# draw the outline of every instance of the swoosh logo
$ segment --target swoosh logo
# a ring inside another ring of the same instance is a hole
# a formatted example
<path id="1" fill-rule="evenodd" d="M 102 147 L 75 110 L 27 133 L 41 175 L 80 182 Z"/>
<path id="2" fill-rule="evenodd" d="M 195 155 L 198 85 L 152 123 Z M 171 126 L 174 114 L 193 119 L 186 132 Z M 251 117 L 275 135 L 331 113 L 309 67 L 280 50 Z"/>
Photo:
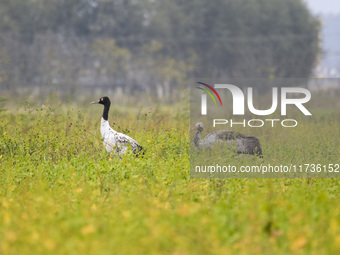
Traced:
<path id="1" fill-rule="evenodd" d="M 221 105 L 222 107 L 222 102 L 220 97 L 216 90 L 211 86 L 205 83 L 199 82 L 197 82 L 197 83 L 202 85 L 210 89 L 217 97 L 218 98 Z M 208 94 L 210 95 L 210 96 L 213 100 L 216 106 L 216 104 L 217 104 L 215 99 L 211 93 L 208 90 L 198 87 L 197 88 L 202 90 Z"/>

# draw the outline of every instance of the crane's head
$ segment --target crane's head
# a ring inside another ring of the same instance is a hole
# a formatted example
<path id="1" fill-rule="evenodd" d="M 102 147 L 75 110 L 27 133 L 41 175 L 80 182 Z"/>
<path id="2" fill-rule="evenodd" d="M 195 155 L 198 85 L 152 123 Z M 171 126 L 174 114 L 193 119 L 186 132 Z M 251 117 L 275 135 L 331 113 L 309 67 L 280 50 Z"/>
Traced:
<path id="1" fill-rule="evenodd" d="M 105 106 L 110 106 L 111 103 L 109 98 L 106 96 L 102 97 L 99 99 L 99 100 L 91 102 L 91 104 L 103 104 Z"/>
<path id="2" fill-rule="evenodd" d="M 192 130 L 197 130 L 198 132 L 202 132 L 204 128 L 204 126 L 202 122 L 197 122 L 193 128 Z"/>

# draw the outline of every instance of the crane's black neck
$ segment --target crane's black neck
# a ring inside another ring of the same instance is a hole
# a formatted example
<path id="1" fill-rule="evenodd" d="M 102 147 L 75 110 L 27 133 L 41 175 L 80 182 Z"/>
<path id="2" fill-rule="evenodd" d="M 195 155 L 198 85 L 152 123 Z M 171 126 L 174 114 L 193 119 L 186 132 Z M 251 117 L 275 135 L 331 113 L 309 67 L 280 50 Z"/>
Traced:
<path id="1" fill-rule="evenodd" d="M 102 114 L 103 119 L 107 121 L 108 119 L 108 115 L 110 107 L 110 103 L 106 103 L 104 106 L 103 115 Z"/>

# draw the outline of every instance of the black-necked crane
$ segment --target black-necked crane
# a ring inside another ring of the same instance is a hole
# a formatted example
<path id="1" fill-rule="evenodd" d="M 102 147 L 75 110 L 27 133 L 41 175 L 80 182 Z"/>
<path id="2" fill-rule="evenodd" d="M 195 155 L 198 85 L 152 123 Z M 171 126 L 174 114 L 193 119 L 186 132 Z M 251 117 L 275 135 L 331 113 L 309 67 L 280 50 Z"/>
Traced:
<path id="1" fill-rule="evenodd" d="M 197 122 L 193 129 L 197 131 L 194 137 L 193 141 L 196 148 L 201 149 L 203 148 L 208 149 L 213 149 L 217 144 L 226 145 L 226 146 L 239 154 L 246 154 L 257 155 L 262 156 L 262 151 L 259 140 L 255 137 L 249 137 L 242 134 L 234 131 L 222 130 L 215 131 L 206 135 L 203 140 L 201 138 L 204 128 L 203 122 Z"/>
<path id="2" fill-rule="evenodd" d="M 103 138 L 103 143 L 108 153 L 112 153 L 120 157 L 128 150 L 129 144 L 133 152 L 138 155 L 141 151 L 143 154 L 143 148 L 132 138 L 126 135 L 116 131 L 110 127 L 108 120 L 108 115 L 111 103 L 109 98 L 105 96 L 96 101 L 90 103 L 93 104 L 100 104 L 104 105 L 104 108 L 101 120 L 101 124 L 100 128 L 101 134 Z"/>

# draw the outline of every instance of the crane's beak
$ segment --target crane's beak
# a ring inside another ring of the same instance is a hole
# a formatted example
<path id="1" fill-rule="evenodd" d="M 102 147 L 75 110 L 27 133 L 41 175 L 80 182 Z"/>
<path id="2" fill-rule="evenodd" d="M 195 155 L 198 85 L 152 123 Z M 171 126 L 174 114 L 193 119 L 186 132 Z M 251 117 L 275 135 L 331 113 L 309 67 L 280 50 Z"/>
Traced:
<path id="1" fill-rule="evenodd" d="M 197 130 L 197 127 L 195 126 L 190 130 L 192 131 Z"/>
<path id="2" fill-rule="evenodd" d="M 99 102 L 99 100 L 95 101 L 94 101 L 89 104 L 98 104 Z"/>

